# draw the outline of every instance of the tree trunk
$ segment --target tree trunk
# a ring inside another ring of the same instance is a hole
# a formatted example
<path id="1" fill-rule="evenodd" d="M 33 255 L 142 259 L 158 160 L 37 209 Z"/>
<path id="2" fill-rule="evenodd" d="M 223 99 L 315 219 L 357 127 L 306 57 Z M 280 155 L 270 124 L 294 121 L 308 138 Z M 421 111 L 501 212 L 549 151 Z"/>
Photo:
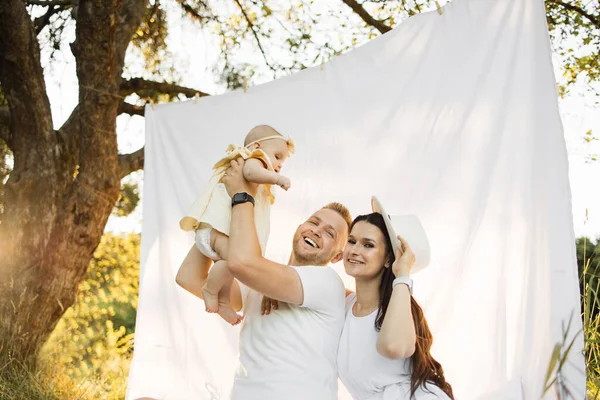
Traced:
<path id="1" fill-rule="evenodd" d="M 79 103 L 68 121 L 57 132 L 53 128 L 49 102 L 47 97 L 36 34 L 23 0 L 3 0 L 0 4 L 0 84 L 9 104 L 10 130 L 7 142 L 14 155 L 14 168 L 6 184 L 3 208 L 0 212 L 0 356 L 9 357 L 26 362 L 32 361 L 65 311 L 75 300 L 78 286 L 84 275 L 119 193 L 120 183 L 116 134 L 117 111 L 122 99 L 119 92 L 125 50 L 146 9 L 146 0 L 80 0 L 77 9 L 76 40 L 72 47 L 76 59 L 79 84 Z"/>

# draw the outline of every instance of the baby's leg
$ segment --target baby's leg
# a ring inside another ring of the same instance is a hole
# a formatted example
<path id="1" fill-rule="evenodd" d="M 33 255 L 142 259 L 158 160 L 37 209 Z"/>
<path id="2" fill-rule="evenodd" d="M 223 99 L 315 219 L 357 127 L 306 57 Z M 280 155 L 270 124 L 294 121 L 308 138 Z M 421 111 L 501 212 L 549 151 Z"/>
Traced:
<path id="1" fill-rule="evenodd" d="M 230 293 L 233 277 L 229 271 L 225 261 L 221 260 L 216 262 L 209 272 L 207 280 L 202 290 L 207 312 L 218 312 L 221 317 L 234 326 L 241 321 L 241 317 L 234 311 L 230 304 Z"/>
<path id="2" fill-rule="evenodd" d="M 229 276 L 227 281 L 224 285 L 219 293 L 219 307 L 218 314 L 226 321 L 233 325 L 237 325 L 242 321 L 243 317 L 235 312 L 231 305 L 231 289 L 233 281 L 233 276 L 228 272 Z M 224 267 L 228 270 L 226 264 Z M 224 260 L 223 263 L 227 263 Z"/>
<path id="3" fill-rule="evenodd" d="M 229 278 L 231 275 L 224 261 L 219 259 L 210 270 L 207 277 L 206 282 L 202 288 L 202 292 L 206 311 L 210 313 L 216 313 L 219 309 L 219 292 L 227 285 L 231 285 Z"/>
<path id="4" fill-rule="evenodd" d="M 228 240 L 228 236 L 214 229 L 209 226 L 196 231 L 196 245 L 200 252 L 211 259 L 216 262 L 223 259 L 221 255 L 226 255 Z M 218 268 L 214 271 L 214 266 L 209 272 L 201 291 L 205 304 L 206 311 L 210 313 L 216 313 L 219 307 L 218 302 L 218 296 L 219 292 L 223 286 L 223 276 L 222 268 Z M 224 272 L 229 273 L 226 267 Z M 219 251 L 215 251 L 218 247 Z"/>
<path id="5" fill-rule="evenodd" d="M 221 260 L 226 260 L 228 257 L 228 247 L 229 237 L 223 233 L 216 230 L 212 228 L 210 235 L 210 241 L 211 247 L 218 255 Z"/>

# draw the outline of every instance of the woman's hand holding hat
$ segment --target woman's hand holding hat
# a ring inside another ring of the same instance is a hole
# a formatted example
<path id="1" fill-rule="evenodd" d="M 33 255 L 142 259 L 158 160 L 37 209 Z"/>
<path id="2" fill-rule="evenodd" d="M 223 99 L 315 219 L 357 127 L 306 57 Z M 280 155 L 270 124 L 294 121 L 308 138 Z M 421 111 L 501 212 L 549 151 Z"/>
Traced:
<path id="1" fill-rule="evenodd" d="M 404 276 L 405 277 L 409 277 L 416 260 L 416 258 L 412 250 L 406 241 L 401 237 L 397 236 L 401 244 L 402 249 L 396 249 L 395 254 L 395 260 L 392 266 L 392 270 L 395 276 L 398 277 Z"/>

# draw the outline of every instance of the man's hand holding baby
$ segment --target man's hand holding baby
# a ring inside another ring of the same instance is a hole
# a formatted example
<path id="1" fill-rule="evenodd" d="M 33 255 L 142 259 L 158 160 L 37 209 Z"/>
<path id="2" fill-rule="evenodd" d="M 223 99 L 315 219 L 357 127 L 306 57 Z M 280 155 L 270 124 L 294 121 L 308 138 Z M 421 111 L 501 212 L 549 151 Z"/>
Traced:
<path id="1" fill-rule="evenodd" d="M 255 198 L 258 184 L 248 182 L 244 176 L 243 169 L 244 165 L 244 161 L 242 158 L 230 161 L 230 166 L 221 181 L 224 183 L 228 193 L 232 198 L 234 194 L 246 192 Z"/>

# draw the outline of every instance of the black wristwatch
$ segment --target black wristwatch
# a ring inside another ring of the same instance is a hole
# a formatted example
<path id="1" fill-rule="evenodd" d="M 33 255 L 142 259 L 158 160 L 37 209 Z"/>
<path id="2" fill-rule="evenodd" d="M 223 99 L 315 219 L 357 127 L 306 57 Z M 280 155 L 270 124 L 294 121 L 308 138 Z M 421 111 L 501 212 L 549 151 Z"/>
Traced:
<path id="1" fill-rule="evenodd" d="M 253 197 L 249 194 L 245 192 L 241 192 L 243 193 L 236 193 L 232 198 L 232 207 L 238 204 L 249 202 L 251 202 L 254 206 L 255 202 L 255 201 Z"/>

